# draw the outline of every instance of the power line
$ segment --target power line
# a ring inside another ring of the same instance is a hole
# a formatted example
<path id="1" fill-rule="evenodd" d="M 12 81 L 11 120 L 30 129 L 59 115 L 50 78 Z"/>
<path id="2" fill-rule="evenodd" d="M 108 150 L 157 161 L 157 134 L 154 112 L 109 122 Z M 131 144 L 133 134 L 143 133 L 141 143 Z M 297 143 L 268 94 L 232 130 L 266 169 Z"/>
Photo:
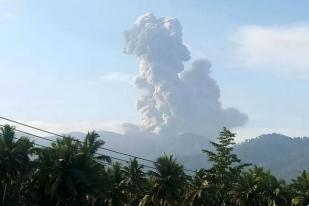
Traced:
<path id="1" fill-rule="evenodd" d="M 105 161 L 103 162 L 102 161 L 98 162 L 99 164 L 112 166 L 113 164 L 110 162 Z M 49 148 L 48 146 L 39 144 L 34 142 L 32 143 L 36 146 L 38 146 L 44 148 Z M 24 139 L 19 138 L 15 137 L 13 138 L 17 140 L 19 141 L 19 140 L 23 141 Z M 112 159 L 114 159 L 114 157 L 108 156 Z M 128 162 L 127 160 L 121 160 L 123 161 Z M 0 127 L 3 127 L 3 125 L 0 125 Z M 118 160 L 119 160 L 121 159 L 115 158 Z"/>
<path id="2" fill-rule="evenodd" d="M 43 132 L 49 134 L 59 137 L 63 138 L 67 138 L 63 135 L 57 134 L 58 133 L 51 132 L 47 130 L 36 127 L 23 123 L 7 118 L 3 117 L 0 116 L 0 120 L 1 119 L 18 124 L 35 130 Z M 113 153 L 114 153 L 126 156 L 133 158 L 134 158 L 145 161 L 153 163 L 153 164 L 157 162 L 156 161 L 140 157 L 126 153 L 122 152 L 107 148 L 103 147 L 101 147 L 99 148 Z M 184 171 L 192 172 L 194 173 L 197 171 L 190 169 L 188 169 L 184 168 Z M 72 140 L 79 142 L 80 142 L 80 140 L 72 138 Z M 48 141 L 47 139 L 49 138 L 39 137 Z M 18 131 L 17 129 L 16 131 Z M 148 167 L 150 167 L 149 165 Z"/>
<path id="3" fill-rule="evenodd" d="M 36 127 L 26 124 L 13 120 L 7 118 L 1 117 L 0 118 L 1 119 L 15 123 L 26 127 L 40 131 L 46 133 L 59 137 L 63 138 L 66 136 L 52 132 Z M 107 148 L 103 147 L 101 147 L 99 148 L 110 152 L 111 152 L 127 156 L 134 158 L 135 158 L 146 161 L 153 163 L 155 163 L 155 161 L 147 159 L 140 157 L 139 157 L 129 154 L 121 152 Z M 81 142 L 77 139 L 72 139 L 75 141 Z"/>
<path id="4" fill-rule="evenodd" d="M 1 119 L 15 123 L 26 127 L 40 131 L 46 133 L 59 137 L 63 138 L 66 136 L 52 132 L 36 127 L 26 124 L 13 120 L 4 117 L 0 117 L 0 119 Z M 110 152 L 116 153 L 122 155 L 128 156 L 134 158 L 146 161 L 153 163 L 155 163 L 155 161 L 140 157 L 139 157 L 129 154 L 121 152 L 111 149 L 103 147 L 101 147 L 99 148 Z M 78 141 L 80 140 L 75 139 L 72 140 L 80 142 Z"/>
<path id="5" fill-rule="evenodd" d="M 36 135 L 32 133 L 26 132 L 22 130 L 17 129 L 15 128 L 14 130 L 27 135 L 41 139 L 54 143 L 57 143 L 57 141 L 49 139 L 49 138 L 44 137 Z M 127 160 L 126 160 L 119 158 L 108 155 L 103 154 L 95 152 L 97 153 L 94 154 L 99 155 L 103 155 L 112 159 L 123 162 L 128 163 L 130 162 Z M 157 168 L 150 166 L 142 164 L 139 164 L 146 168 L 155 169 Z M 48 147 L 46 146 L 40 145 L 36 143 L 33 144 L 35 144 L 42 147 L 42 146 L 44 147 Z M 4 127 L 5 126 L 0 124 L 0 127 Z M 71 138 L 73 141 L 77 141 L 75 139 Z"/>
<path id="6" fill-rule="evenodd" d="M 46 140 L 50 142 L 56 143 L 58 141 L 53 140 L 43 137 L 27 132 L 14 128 L 14 130 L 24 134 L 29 135 L 33 137 L 37 137 L 37 138 Z M 103 155 L 112 159 L 115 160 L 127 163 L 128 165 L 129 161 L 127 160 L 126 160 L 112 156 L 108 155 L 106 155 L 99 153 L 94 153 L 97 155 Z M 33 143 L 34 145 L 45 148 L 49 148 L 48 146 L 39 144 L 34 142 Z M 146 168 L 153 169 L 157 169 L 154 167 L 142 164 L 138 164 Z M 103 164 L 107 164 L 112 165 L 112 163 L 106 161 L 104 162 L 99 162 Z M 15 137 L 14 138 L 14 139 L 21 140 L 23 140 L 19 138 Z M 4 125 L 0 124 L 0 127 L 4 128 Z M 73 138 L 72 140 L 74 140 Z"/>
<path id="7" fill-rule="evenodd" d="M 112 162 L 104 161 L 97 161 L 97 163 L 105 166 L 113 166 L 113 163 Z M 128 164 L 129 162 L 130 161 L 118 158 L 112 156 L 104 155 L 111 158 L 112 159 L 114 159 L 118 161 L 124 162 Z M 44 148 L 50 148 L 50 147 L 33 142 L 34 145 Z M 156 169 L 156 168 L 146 165 L 142 164 L 138 164 L 144 167 L 142 168 L 145 168 Z M 20 138 L 14 137 L 13 138 L 17 140 L 26 141 L 26 140 Z M 126 168 L 122 165 L 119 166 L 123 169 Z M 34 134 L 28 133 L 26 134 L 30 135 L 29 134 L 33 136 L 34 136 Z M 4 127 L 5 126 L 0 124 L 0 127 Z M 21 132 L 20 130 L 14 129 L 15 130 Z M 186 176 L 193 177 L 189 175 L 188 175 Z"/>

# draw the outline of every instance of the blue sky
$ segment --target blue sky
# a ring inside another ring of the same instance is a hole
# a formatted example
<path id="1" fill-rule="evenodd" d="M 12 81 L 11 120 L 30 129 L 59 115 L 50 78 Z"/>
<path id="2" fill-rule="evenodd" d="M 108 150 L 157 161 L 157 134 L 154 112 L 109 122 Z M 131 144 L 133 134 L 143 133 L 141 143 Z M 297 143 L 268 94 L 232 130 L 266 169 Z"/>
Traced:
<path id="1" fill-rule="evenodd" d="M 251 1 L 239 0 L 234 1 L 178 0 L 115 0 L 111 1 L 49 0 L 0 0 L 0 101 L 1 115 L 27 122 L 56 131 L 72 130 L 99 129 L 117 130 L 119 124 L 123 122 L 138 122 L 138 116 L 135 108 L 136 92 L 130 80 L 138 73 L 138 65 L 133 57 L 123 54 L 124 39 L 123 32 L 132 26 L 137 17 L 146 12 L 152 12 L 157 16 L 170 16 L 178 18 L 183 27 L 183 38 L 192 53 L 192 59 L 207 57 L 212 63 L 212 76 L 220 86 L 222 105 L 235 107 L 249 116 L 249 121 L 244 127 L 235 129 L 242 139 L 256 136 L 263 133 L 276 132 L 294 136 L 309 135 L 309 110 L 308 106 L 309 98 L 309 61 L 305 54 L 309 52 L 309 15 L 307 10 L 309 2 L 304 0 L 296 3 L 286 0 L 255 0 Z"/>

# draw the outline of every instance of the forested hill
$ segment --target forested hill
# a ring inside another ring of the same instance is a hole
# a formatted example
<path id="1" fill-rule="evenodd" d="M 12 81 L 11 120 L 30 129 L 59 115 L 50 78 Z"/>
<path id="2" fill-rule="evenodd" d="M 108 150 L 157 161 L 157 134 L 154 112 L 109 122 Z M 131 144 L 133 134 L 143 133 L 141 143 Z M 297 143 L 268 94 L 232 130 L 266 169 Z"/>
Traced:
<path id="1" fill-rule="evenodd" d="M 278 134 L 267 134 L 247 141 L 236 146 L 235 151 L 238 155 L 243 161 L 247 161 L 255 164 L 260 165 L 266 168 L 270 168 L 273 173 L 277 176 L 286 179 L 290 179 L 294 177 L 302 170 L 309 170 L 309 138 L 293 138 L 286 136 Z"/>
<path id="2" fill-rule="evenodd" d="M 278 134 L 267 134 L 258 137 L 236 145 L 234 151 L 243 162 L 255 164 L 271 170 L 273 174 L 274 174 L 278 177 L 286 180 L 290 180 L 299 174 L 303 170 L 309 170 L 309 138 L 293 138 L 286 136 Z M 182 163 L 191 168 L 210 167 L 205 154 L 200 153 L 198 154 L 186 155 L 181 155 L 177 157 Z"/>
<path id="3" fill-rule="evenodd" d="M 309 138 L 293 138 L 275 133 L 273 134 L 266 134 L 246 141 L 235 146 L 235 152 L 243 162 L 253 163 L 271 170 L 277 177 L 289 180 L 298 175 L 299 172 L 303 170 L 309 170 Z M 101 136 L 106 140 L 106 145 L 118 150 L 127 152 L 151 158 L 161 155 L 165 152 L 169 154 L 174 154 L 180 162 L 182 162 L 186 167 L 196 169 L 194 168 L 210 167 L 206 155 L 202 153 L 202 149 L 210 149 L 209 139 L 197 135 L 189 134 L 180 135 L 166 140 L 154 138 L 150 138 L 146 141 L 147 138 L 136 138 L 119 135 L 112 133 L 108 133 L 100 132 Z M 122 143 L 126 141 L 126 145 Z M 130 141 L 126 140 L 128 137 Z"/>
<path id="4" fill-rule="evenodd" d="M 303 170 L 309 170 L 309 138 L 293 138 L 278 134 L 266 134 L 246 141 L 235 146 L 235 152 L 243 162 L 255 164 L 271 170 L 277 177 L 289 180 L 297 175 Z M 204 168 L 208 168 L 211 166 L 207 161 L 207 156 L 202 151 L 202 149 L 211 149 L 210 140 L 201 136 L 190 134 L 185 134 L 167 138 L 156 137 L 148 136 L 150 137 L 138 136 L 124 135 L 111 132 L 99 131 L 100 137 L 106 142 L 105 147 L 119 151 L 151 159 L 155 159 L 162 154 L 172 154 L 187 168 L 195 169 Z M 71 133 L 71 136 L 78 138 L 82 138 L 85 134 L 81 133 Z M 112 156 L 123 158 L 123 156 L 105 151 L 99 151 Z M 39 143 L 44 145 L 49 143 L 47 142 L 41 142 L 39 139 Z"/>

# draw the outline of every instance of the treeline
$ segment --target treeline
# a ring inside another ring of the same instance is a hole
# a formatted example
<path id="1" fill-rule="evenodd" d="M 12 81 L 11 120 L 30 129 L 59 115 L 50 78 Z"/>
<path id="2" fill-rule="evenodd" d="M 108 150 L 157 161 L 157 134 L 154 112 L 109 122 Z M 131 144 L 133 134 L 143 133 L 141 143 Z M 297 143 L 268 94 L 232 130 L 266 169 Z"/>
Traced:
<path id="1" fill-rule="evenodd" d="M 215 142 L 211 142 L 213 150 L 203 150 L 205 156 L 212 164 L 212 168 L 198 170 L 191 176 L 185 173 L 184 167 L 171 156 L 160 156 L 153 165 L 154 169 L 148 172 L 135 158 L 125 165 L 113 161 L 107 156 L 97 154 L 98 150 L 104 143 L 95 132 L 91 132 L 86 135 L 83 141 L 77 141 L 70 137 L 59 139 L 47 147 L 39 147 L 27 137 L 16 138 L 13 126 L 5 125 L 0 131 L 0 170 L 1 186 L 0 191 L 1 205 L 12 206 L 20 205 L 25 206 L 179 206 L 291 206 L 307 206 L 309 202 L 309 173 L 303 172 L 288 184 L 272 175 L 269 171 L 265 171 L 263 168 L 242 163 L 233 152 L 235 134 L 224 128 Z"/>

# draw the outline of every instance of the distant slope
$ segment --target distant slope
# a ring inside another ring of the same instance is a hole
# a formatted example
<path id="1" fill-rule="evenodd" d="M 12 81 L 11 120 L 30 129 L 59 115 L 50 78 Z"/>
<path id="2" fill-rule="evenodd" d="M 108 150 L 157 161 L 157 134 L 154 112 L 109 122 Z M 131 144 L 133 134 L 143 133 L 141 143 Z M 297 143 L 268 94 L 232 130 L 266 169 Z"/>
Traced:
<path id="1" fill-rule="evenodd" d="M 200 154 L 202 149 L 210 146 L 209 139 L 202 137 L 198 135 L 190 134 L 183 134 L 175 136 L 164 137 L 153 135 L 155 136 L 123 135 L 103 131 L 99 131 L 100 136 L 106 141 L 106 147 L 136 155 L 148 158 L 154 159 L 161 155 L 166 154 L 172 154 L 175 156 L 190 156 L 194 154 Z"/>
<path id="2" fill-rule="evenodd" d="M 301 170 L 309 170 L 309 138 L 293 138 L 275 133 L 271 134 L 262 135 L 258 137 L 236 145 L 234 151 L 243 162 L 256 164 L 271 170 L 277 177 L 289 180 L 289 179 L 294 178 Z M 173 154 L 187 168 L 193 169 L 204 168 L 209 168 L 210 164 L 207 160 L 207 155 L 202 153 L 202 149 L 211 149 L 210 140 L 201 136 L 192 134 L 184 134 L 167 138 L 163 138 L 158 136 L 141 136 L 123 135 L 111 132 L 99 131 L 100 136 L 106 141 L 106 147 L 151 159 L 154 159 L 163 154 Z M 107 154 L 121 157 L 118 154 L 108 153 Z M 80 137 L 82 135 L 74 135 Z"/>
<path id="3" fill-rule="evenodd" d="M 154 160 L 159 156 L 165 154 L 172 154 L 187 168 L 193 169 L 204 168 L 209 168 L 210 164 L 207 160 L 207 156 L 202 153 L 202 149 L 212 149 L 208 139 L 198 135 L 190 134 L 185 134 L 169 137 L 162 137 L 154 135 L 124 135 L 112 132 L 102 131 L 97 132 L 106 143 L 104 147 L 119 151 Z M 255 164 L 269 169 L 278 177 L 289 180 L 294 177 L 303 170 L 309 170 L 309 138 L 293 138 L 273 133 L 275 134 L 266 134 L 236 145 L 234 151 L 243 162 Z M 128 157 L 102 150 L 101 149 L 99 152 L 119 158 L 128 159 Z M 69 134 L 81 140 L 85 135 L 84 133 L 75 132 Z M 38 144 L 48 145 L 50 142 L 33 137 Z M 21 136 L 18 132 L 16 136 Z M 56 139 L 54 136 L 49 138 Z M 149 162 L 143 162 L 149 164 Z"/>
<path id="4" fill-rule="evenodd" d="M 300 171 L 305 170 L 309 170 L 309 138 L 291 138 L 283 135 L 277 134 L 267 134 L 247 141 L 236 146 L 235 151 L 242 160 L 246 162 L 250 162 L 268 168 L 277 176 L 286 179 L 290 179 L 296 176 Z"/>
<path id="5" fill-rule="evenodd" d="M 255 164 L 271 170 L 273 174 L 282 179 L 290 180 L 295 177 L 303 170 L 309 170 L 309 138 L 291 138 L 283 135 L 277 134 L 267 134 L 247 141 L 243 143 L 236 145 L 234 151 L 243 162 Z M 199 153 L 199 154 L 179 156 L 178 159 L 184 164 L 188 167 L 194 168 L 209 167 L 211 163 L 207 162 L 207 158 L 205 154 Z"/>

